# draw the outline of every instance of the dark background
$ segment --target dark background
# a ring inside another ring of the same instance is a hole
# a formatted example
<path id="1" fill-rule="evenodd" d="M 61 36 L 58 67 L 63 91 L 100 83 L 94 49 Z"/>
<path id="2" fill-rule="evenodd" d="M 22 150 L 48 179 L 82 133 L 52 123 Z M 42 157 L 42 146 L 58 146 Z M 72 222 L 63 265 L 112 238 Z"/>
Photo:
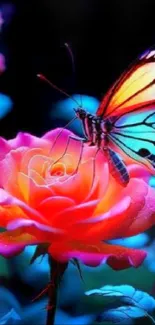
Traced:
<path id="1" fill-rule="evenodd" d="M 41 135 L 55 126 L 55 120 L 49 119 L 52 103 L 65 97 L 36 78 L 36 74 L 40 72 L 44 74 L 61 88 L 65 89 L 69 94 L 80 93 L 96 97 L 100 100 L 109 87 L 126 67 L 142 52 L 155 43 L 155 0 L 45 0 L 31 1 L 19 0 L 11 3 L 16 7 L 10 23 L 5 25 L 0 36 L 0 51 L 5 55 L 7 69 L 0 77 L 0 92 L 10 96 L 14 105 L 12 111 L 0 120 L 0 135 L 10 139 L 20 131 L 30 132 L 37 135 Z M 17 298 L 24 303 L 29 303 L 32 312 L 31 300 L 47 282 L 47 275 L 48 267 L 47 263 L 32 265 L 31 270 L 28 268 L 31 252 L 29 247 L 25 253 L 9 262 L 9 268 L 6 260 L 0 260 L 1 284 L 6 286 L 10 290 L 16 293 Z M 102 270 L 85 271 L 88 287 L 94 286 L 99 287 L 105 284 L 129 284 L 149 293 L 154 292 L 154 274 L 155 270 L 154 247 L 154 240 L 153 245 L 149 247 L 151 254 L 146 264 L 140 268 L 122 271 L 117 273 L 104 265 L 104 275 Z M 81 283 L 76 270 L 74 270 L 76 278 L 71 275 L 64 290 L 64 295 L 60 294 L 64 303 L 66 299 L 66 289 L 72 303 L 73 287 L 76 291 L 77 301 L 82 295 Z M 72 67 L 70 58 L 64 46 L 65 41 L 69 43 L 74 53 L 76 70 L 76 74 L 72 75 Z M 62 126 L 66 123 L 63 117 L 56 122 Z M 44 309 L 39 305 L 36 310 L 42 311 Z M 152 231 L 150 241 L 155 237 Z M 148 319 L 145 319 L 143 324 L 148 324 Z M 6 277 L 7 271 L 10 276 L 10 280 Z M 78 297 L 77 290 L 81 290 Z M 35 310 L 34 322 L 37 313 Z M 3 270 L 2 264 L 6 265 Z M 11 276 L 15 272 L 16 276 Z M 67 288 L 70 283 L 70 289 Z M 136 242 L 134 238 L 134 246 Z"/>
<path id="2" fill-rule="evenodd" d="M 7 137 L 7 138 L 14 137 L 19 130 L 30 132 L 39 136 L 54 126 L 49 118 L 52 102 L 64 97 L 53 89 L 36 78 L 38 71 L 43 73 L 60 87 L 71 93 L 81 93 L 97 97 L 100 100 L 108 88 L 128 65 L 136 56 L 155 43 L 155 4 L 154 0 L 112 0 L 47 0 L 29 1 L 21 0 L 12 2 L 15 6 L 15 12 L 9 25 L 4 26 L 0 44 L 2 52 L 6 54 L 7 64 L 7 69 L 0 79 L 0 91 L 10 96 L 14 103 L 13 111 L 0 121 L 0 135 Z M 75 58 L 76 74 L 73 78 L 70 58 L 64 46 L 65 41 L 71 45 Z M 59 126 L 63 126 L 63 116 Z"/>

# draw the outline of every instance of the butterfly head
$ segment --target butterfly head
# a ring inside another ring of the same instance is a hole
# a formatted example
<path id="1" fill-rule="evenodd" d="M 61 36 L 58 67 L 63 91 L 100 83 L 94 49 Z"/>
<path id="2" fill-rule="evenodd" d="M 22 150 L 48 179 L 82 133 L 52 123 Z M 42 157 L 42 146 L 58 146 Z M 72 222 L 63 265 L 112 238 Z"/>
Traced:
<path id="1" fill-rule="evenodd" d="M 79 107 L 75 109 L 74 110 L 77 118 L 82 119 L 84 119 L 85 118 L 87 114 L 85 110 L 83 108 Z"/>

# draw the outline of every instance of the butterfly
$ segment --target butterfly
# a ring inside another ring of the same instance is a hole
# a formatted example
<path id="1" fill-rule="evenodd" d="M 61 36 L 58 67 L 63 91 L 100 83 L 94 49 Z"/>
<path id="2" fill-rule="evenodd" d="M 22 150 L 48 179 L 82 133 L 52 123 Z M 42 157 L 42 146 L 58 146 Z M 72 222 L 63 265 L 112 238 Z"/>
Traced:
<path id="1" fill-rule="evenodd" d="M 79 107 L 75 110 L 77 117 L 81 120 L 86 138 L 90 145 L 95 145 L 104 152 L 108 159 L 111 174 L 116 178 L 119 183 L 126 186 L 129 181 L 129 176 L 126 165 L 121 157 L 121 153 L 127 155 L 131 158 L 145 165 L 150 169 L 155 171 L 155 49 L 152 48 L 141 55 L 120 77 L 109 90 L 103 98 L 95 115 L 87 113 L 83 108 Z"/>
<path id="2" fill-rule="evenodd" d="M 100 149 L 108 159 L 109 167 L 111 173 L 116 179 L 120 183 L 124 186 L 128 185 L 129 179 L 128 171 L 123 159 L 124 155 L 127 156 L 141 164 L 143 164 L 148 168 L 154 172 L 155 170 L 155 48 L 151 48 L 138 57 L 120 77 L 113 85 L 102 99 L 95 115 L 88 113 L 80 104 L 75 110 L 75 117 L 81 120 L 85 137 L 84 141 L 88 143 L 89 145 L 97 147 L 97 153 Z M 47 80 L 43 75 L 37 75 L 48 82 L 58 90 L 58 88 Z M 60 90 L 61 92 L 70 97 L 68 94 Z"/>

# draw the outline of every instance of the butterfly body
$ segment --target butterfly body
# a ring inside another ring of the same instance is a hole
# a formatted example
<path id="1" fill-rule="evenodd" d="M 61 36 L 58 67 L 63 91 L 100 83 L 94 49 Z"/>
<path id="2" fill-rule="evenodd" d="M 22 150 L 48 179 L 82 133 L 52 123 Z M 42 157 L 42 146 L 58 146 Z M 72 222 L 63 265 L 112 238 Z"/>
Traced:
<path id="1" fill-rule="evenodd" d="M 83 131 L 86 138 L 90 145 L 97 145 L 98 141 L 100 144 L 102 138 L 104 134 L 102 127 L 103 121 L 101 118 L 87 112 L 83 109 L 79 107 L 75 111 L 77 118 L 81 120 L 82 124 Z"/>
<path id="2" fill-rule="evenodd" d="M 105 120 L 95 115 L 88 113 L 83 109 L 79 107 L 75 110 L 77 118 L 81 120 L 85 137 L 87 142 L 91 146 L 96 146 L 97 148 L 98 149 L 102 151 L 108 160 L 109 164 L 109 168 L 111 173 L 118 181 L 120 183 L 123 185 L 127 184 L 129 180 L 129 176 L 125 165 L 119 155 L 109 147 L 110 133 L 112 130 L 112 125 L 110 121 L 110 119 Z"/>

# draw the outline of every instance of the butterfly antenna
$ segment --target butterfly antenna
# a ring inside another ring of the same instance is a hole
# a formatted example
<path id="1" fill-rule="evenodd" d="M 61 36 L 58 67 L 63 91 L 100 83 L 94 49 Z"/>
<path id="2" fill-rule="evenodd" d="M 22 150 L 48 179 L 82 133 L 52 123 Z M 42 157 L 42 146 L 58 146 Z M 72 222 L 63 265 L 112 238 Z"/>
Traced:
<path id="1" fill-rule="evenodd" d="M 75 61 L 73 53 L 71 48 L 69 44 L 68 43 L 64 43 L 65 46 L 68 52 L 71 59 L 72 67 L 73 74 L 75 74 Z"/>
<path id="2" fill-rule="evenodd" d="M 69 44 L 68 43 L 64 43 L 65 46 L 69 54 L 71 60 L 72 66 L 72 70 L 74 77 L 75 80 L 76 71 L 75 68 L 75 61 L 74 57 L 73 52 Z M 82 99 L 82 95 L 80 95 L 80 107 L 83 107 Z"/>
<path id="3" fill-rule="evenodd" d="M 53 83 L 42 74 L 37 74 L 37 76 L 40 80 L 44 81 L 50 85 L 50 86 L 66 96 L 67 97 L 69 98 L 76 103 L 76 105 L 80 106 L 78 102 L 71 96 L 63 90 L 61 89 Z"/>

